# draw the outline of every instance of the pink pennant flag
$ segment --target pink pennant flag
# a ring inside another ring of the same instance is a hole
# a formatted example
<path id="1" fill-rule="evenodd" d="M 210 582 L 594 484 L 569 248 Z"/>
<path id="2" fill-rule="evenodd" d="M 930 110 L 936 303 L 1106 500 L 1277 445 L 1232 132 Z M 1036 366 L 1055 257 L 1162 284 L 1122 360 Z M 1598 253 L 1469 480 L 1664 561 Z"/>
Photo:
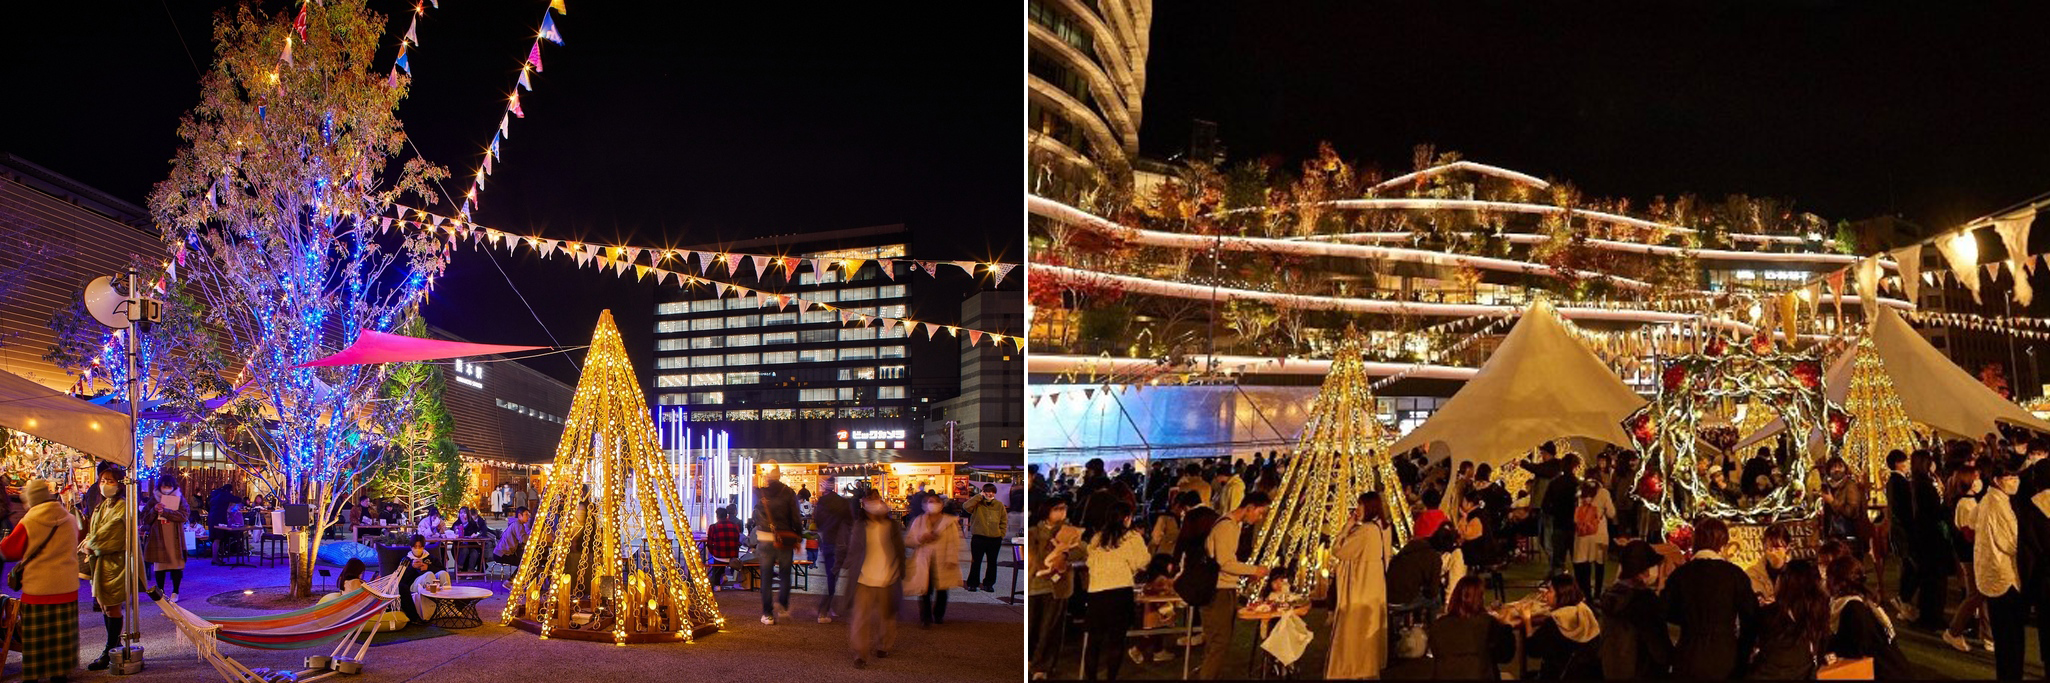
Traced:
<path id="1" fill-rule="evenodd" d="M 524 114 L 519 99 L 519 93 L 516 89 L 509 101 L 508 110 L 517 117 L 524 118 Z"/>
<path id="2" fill-rule="evenodd" d="M 892 260 L 878 260 L 878 264 L 879 268 L 886 277 L 892 281 L 895 279 L 895 271 L 898 261 Z"/>
<path id="3" fill-rule="evenodd" d="M 542 239 L 539 244 L 539 249 L 544 257 L 552 255 L 556 250 L 558 242 L 554 240 Z"/>
<path id="4" fill-rule="evenodd" d="M 791 301 L 790 295 L 784 294 L 780 294 L 776 296 L 778 304 L 778 311 L 783 310 L 788 308 Z"/>
<path id="5" fill-rule="evenodd" d="M 862 327 L 868 327 L 874 324 L 875 317 L 865 314 L 857 314 Z"/>
<path id="6" fill-rule="evenodd" d="M 416 14 L 413 18 L 409 27 L 403 38 L 404 41 L 410 42 L 415 46 L 419 45 L 417 37 L 417 31 L 418 15 Z M 301 37 L 304 37 L 303 19 L 304 11 L 302 7 Z"/>
<path id="7" fill-rule="evenodd" d="M 437 215 L 431 215 L 431 221 L 434 227 L 439 228 L 445 220 L 443 216 Z"/>
<path id="8" fill-rule="evenodd" d="M 809 260 L 812 273 L 815 281 L 822 281 L 825 270 L 823 263 L 823 259 L 817 258 L 813 258 Z"/>
<path id="9" fill-rule="evenodd" d="M 701 275 L 707 275 L 709 272 L 709 268 L 712 260 L 710 252 L 692 252 L 700 265 L 701 271 Z"/>
<path id="10" fill-rule="evenodd" d="M 935 339 L 940 326 L 928 322 L 926 323 L 920 323 L 923 327 L 928 339 Z"/>
<path id="11" fill-rule="evenodd" d="M 1000 287 L 1003 280 L 1018 264 L 1002 263 L 992 265 L 993 286 Z"/>
<path id="12" fill-rule="evenodd" d="M 933 261 L 920 261 L 916 263 L 916 268 L 925 271 L 929 276 L 938 277 L 938 263 Z"/>
<path id="13" fill-rule="evenodd" d="M 501 121 L 498 128 L 499 134 L 504 138 L 509 139 L 509 129 L 508 127 L 510 115 L 502 115 Z"/>
<path id="14" fill-rule="evenodd" d="M 630 262 L 637 262 L 644 251 L 644 249 L 636 247 L 629 247 L 625 249 L 625 258 Z"/>
<path id="15" fill-rule="evenodd" d="M 785 257 L 782 261 L 785 277 L 789 280 L 795 280 L 795 270 L 802 259 L 794 257 Z"/>
<path id="16" fill-rule="evenodd" d="M 729 274 L 734 275 L 738 275 L 738 266 L 743 258 L 743 254 L 732 254 L 728 253 L 720 256 Z"/>
<path id="17" fill-rule="evenodd" d="M 482 166 L 483 172 L 487 175 L 491 173 L 493 168 L 492 158 L 487 154 L 484 158 Z"/>
<path id="18" fill-rule="evenodd" d="M 766 276 L 767 267 L 770 257 L 759 255 L 750 255 L 748 260 L 751 264 L 754 271 L 754 277 L 759 280 Z"/>
<path id="19" fill-rule="evenodd" d="M 839 323 L 844 324 L 849 321 L 854 314 L 853 312 L 845 309 L 837 310 Z"/>
<path id="20" fill-rule="evenodd" d="M 886 335 L 892 329 L 900 322 L 900 319 L 884 317 L 880 319 L 883 321 L 883 328 Z"/>
<path id="21" fill-rule="evenodd" d="M 951 264 L 962 270 L 963 273 L 971 277 L 975 276 L 975 269 L 979 263 L 972 261 L 952 261 Z"/>
<path id="22" fill-rule="evenodd" d="M 978 330 L 968 330 L 969 337 L 971 342 L 971 346 L 979 345 L 983 333 Z"/>
<path id="23" fill-rule="evenodd" d="M 727 284 L 720 282 L 715 282 L 713 283 L 717 297 L 724 297 L 729 286 Z"/>
<path id="24" fill-rule="evenodd" d="M 517 83 L 518 86 L 528 91 L 532 91 L 532 88 L 527 71 L 522 70 L 519 75 Z"/>
<path id="25" fill-rule="evenodd" d="M 527 60 L 527 64 L 531 64 L 536 72 L 544 72 L 541 58 L 538 39 L 532 46 Z"/>
<path id="26" fill-rule="evenodd" d="M 397 81 L 398 75 L 398 68 L 393 66 L 389 74 L 387 86 L 395 89 L 398 85 Z"/>
<path id="27" fill-rule="evenodd" d="M 615 275 L 623 275 L 631 264 L 628 262 L 623 260 L 619 260 L 614 262 Z"/>

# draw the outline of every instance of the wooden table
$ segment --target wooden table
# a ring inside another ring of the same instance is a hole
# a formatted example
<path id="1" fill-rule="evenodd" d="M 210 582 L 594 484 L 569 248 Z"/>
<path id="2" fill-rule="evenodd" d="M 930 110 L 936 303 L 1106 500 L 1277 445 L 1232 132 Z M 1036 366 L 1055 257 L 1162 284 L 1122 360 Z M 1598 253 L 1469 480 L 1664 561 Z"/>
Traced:
<path id="1" fill-rule="evenodd" d="M 361 543 L 365 530 L 369 530 L 376 531 L 380 535 L 387 530 L 394 529 L 404 529 L 406 525 L 392 524 L 376 524 L 374 525 L 357 525 L 354 532 L 355 536 L 354 540 Z"/>
<path id="2" fill-rule="evenodd" d="M 249 532 L 261 528 L 237 525 L 212 525 L 210 529 L 228 533 L 217 546 L 232 546 L 233 552 L 227 547 L 213 547 L 211 564 L 218 566 L 239 567 L 257 567 L 256 563 L 249 560 L 254 556 L 252 552 L 253 545 L 249 538 Z M 223 558 L 230 560 L 224 563 Z"/>
<path id="3" fill-rule="evenodd" d="M 1183 626 L 1177 627 L 1146 629 L 1128 632 L 1127 637 L 1179 634 L 1184 648 L 1182 660 L 1182 680 L 1189 679 L 1194 636 L 1201 632 L 1192 622 L 1196 610 L 1192 609 L 1174 592 L 1160 594 L 1144 594 L 1136 596 L 1135 600 L 1142 608 L 1163 603 L 1178 605 L 1183 613 Z"/>
<path id="4" fill-rule="evenodd" d="M 447 629 L 465 629 L 479 627 L 483 621 L 476 611 L 475 604 L 493 595 L 488 589 L 464 586 L 451 586 L 438 591 L 421 591 L 421 595 L 430 599 L 434 606 L 434 611 L 428 622 L 436 626 Z"/>
<path id="5" fill-rule="evenodd" d="M 1309 612 L 1309 605 L 1305 604 L 1292 610 L 1280 610 L 1269 612 L 1254 612 L 1244 607 L 1238 609 L 1237 619 L 1257 621 L 1259 626 L 1252 659 L 1252 664 L 1262 679 L 1266 678 L 1268 667 L 1259 666 L 1263 658 L 1272 662 L 1283 678 L 1292 675 L 1293 665 L 1282 665 L 1264 650 L 1262 646 L 1270 631 L 1274 621 L 1285 615 L 1304 616 Z"/>
<path id="6" fill-rule="evenodd" d="M 486 575 L 481 569 L 481 565 L 492 560 L 489 544 L 493 539 L 486 537 L 457 537 L 453 538 L 431 539 L 443 544 L 444 550 L 448 557 L 445 567 L 456 568 L 451 571 L 456 578 L 482 578 Z M 481 557 L 479 571 L 464 571 L 460 569 L 461 546 L 476 545 L 481 553 Z"/>
<path id="7" fill-rule="evenodd" d="M 760 564 L 758 559 L 750 558 L 745 561 L 736 561 L 729 564 L 735 571 L 740 572 L 744 590 L 760 590 Z M 799 559 L 794 561 L 790 579 L 793 588 L 808 590 L 808 570 L 814 563 L 808 560 Z"/>

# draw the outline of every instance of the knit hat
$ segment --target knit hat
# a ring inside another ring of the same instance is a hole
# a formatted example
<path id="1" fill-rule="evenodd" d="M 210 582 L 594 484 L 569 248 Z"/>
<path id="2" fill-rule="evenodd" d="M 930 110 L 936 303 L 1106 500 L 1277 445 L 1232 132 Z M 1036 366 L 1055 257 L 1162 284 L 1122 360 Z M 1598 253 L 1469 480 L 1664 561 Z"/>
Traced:
<path id="1" fill-rule="evenodd" d="M 1620 555 L 1622 571 L 1620 577 L 1634 577 L 1647 569 L 1661 565 L 1665 559 L 1647 541 L 1638 540 L 1630 543 L 1621 550 Z"/>
<path id="2" fill-rule="evenodd" d="M 32 508 L 44 502 L 53 501 L 55 497 L 48 482 L 40 479 L 30 479 L 24 489 L 23 499 L 28 508 Z"/>

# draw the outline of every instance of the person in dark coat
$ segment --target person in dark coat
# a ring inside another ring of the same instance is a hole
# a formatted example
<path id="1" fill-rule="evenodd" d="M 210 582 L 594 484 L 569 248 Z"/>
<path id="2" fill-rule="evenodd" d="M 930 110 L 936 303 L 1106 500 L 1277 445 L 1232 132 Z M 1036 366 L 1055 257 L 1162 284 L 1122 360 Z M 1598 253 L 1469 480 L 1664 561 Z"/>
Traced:
<path id="1" fill-rule="evenodd" d="M 1913 599 L 1920 582 L 1920 566 L 1914 550 L 1913 530 L 1920 524 L 1911 476 L 1910 457 L 1903 451 L 1896 449 L 1888 454 L 1886 463 L 1889 470 L 1885 484 L 1888 530 L 1888 556 L 1899 558 L 1901 563 L 1897 589 L 1892 601 L 1899 613 L 1911 618 L 1916 615 Z"/>
<path id="2" fill-rule="evenodd" d="M 218 558 L 236 551 L 228 547 L 231 537 L 240 537 L 241 534 L 222 530 L 214 527 L 239 525 L 241 520 L 229 520 L 230 509 L 242 500 L 233 493 L 229 484 L 223 483 L 209 494 L 207 523 L 209 527 L 210 546 L 213 557 Z"/>
<path id="3" fill-rule="evenodd" d="M 1954 534 L 1950 520 L 1944 513 L 1942 487 L 1936 471 L 1936 455 L 1931 450 L 1919 449 L 1913 453 L 1911 483 L 1917 515 L 1912 530 L 1912 550 L 1917 571 L 1916 584 L 1916 628 L 1940 632 L 1948 626 L 1944 618 L 1947 581 L 1958 565 L 1952 538 Z"/>
<path id="4" fill-rule="evenodd" d="M 1425 599 L 1442 596 L 1443 562 L 1441 553 L 1432 546 L 1429 538 L 1414 536 L 1389 562 L 1386 572 L 1385 595 L 1390 609 L 1400 608 Z"/>
<path id="5" fill-rule="evenodd" d="M 1527 656 L 1542 660 L 1537 677 L 1542 680 L 1589 679 L 1599 674 L 1600 661 L 1598 655 L 1602 634 L 1599 620 L 1580 593 L 1577 580 L 1571 575 L 1562 573 L 1553 576 L 1541 583 L 1539 595 L 1544 609 L 1524 615 L 1525 649 Z"/>
<path id="6" fill-rule="evenodd" d="M 1617 582 L 1602 593 L 1595 609 L 1600 617 L 1603 636 L 1599 656 L 1604 677 L 1613 680 L 1664 678 L 1673 660 L 1673 647 L 1666 621 L 1664 601 L 1654 588 L 1663 558 L 1647 541 L 1637 540 L 1626 545 L 1619 554 L 1621 571 Z"/>
<path id="7" fill-rule="evenodd" d="M 1804 560 L 1794 560 L 1785 565 L 1775 582 L 1773 602 L 1761 608 L 1757 646 L 1748 674 L 1749 678 L 1767 680 L 1802 680 L 1814 678 L 1830 638 L 1829 597 L 1823 586 L 1820 571 L 1814 563 Z"/>
<path id="8" fill-rule="evenodd" d="M 755 531 L 755 553 L 759 563 L 759 578 L 764 625 L 774 625 L 778 618 L 788 618 L 795 547 L 799 545 L 803 528 L 797 506 L 795 492 L 780 481 L 781 475 L 780 467 L 774 460 L 766 461 L 763 475 L 764 485 L 754 491 L 757 496 L 752 524 Z M 780 579 L 780 596 L 770 589 Z"/>
<path id="9" fill-rule="evenodd" d="M 1508 626 L 1486 610 L 1484 603 L 1485 589 L 1477 576 L 1465 576 L 1452 589 L 1445 615 L 1432 622 L 1427 631 L 1433 680 L 1479 680 L 1500 681 L 1500 665 L 1513 658 L 1515 644 L 1513 631 Z"/>
<path id="10" fill-rule="evenodd" d="M 1573 540 L 1575 536 L 1574 516 L 1579 500 L 1580 478 L 1580 455 L 1569 454 L 1555 462 L 1561 463 L 1558 475 L 1546 485 L 1540 509 L 1548 520 L 1550 537 L 1543 539 L 1550 551 L 1550 564 L 1548 574 L 1558 574 L 1567 566 Z"/>
<path id="11" fill-rule="evenodd" d="M 1666 583 L 1663 596 L 1667 606 L 1667 620 L 1681 626 L 1681 636 L 1674 657 L 1674 677 L 1697 679 L 1721 679 L 1733 676 L 1742 657 L 1740 635 L 1752 626 L 1759 605 L 1747 574 L 1738 566 L 1724 559 L 1720 554 L 1728 542 L 1727 524 L 1721 520 L 1703 517 L 1694 523 L 1694 556 L 1675 570 Z"/>
<path id="12" fill-rule="evenodd" d="M 1855 556 L 1844 556 L 1834 559 L 1828 569 L 1828 583 L 1832 599 L 1830 603 L 1830 630 L 1832 634 L 1826 650 L 1840 658 L 1870 658 L 1874 661 L 1874 680 L 1901 680 L 1913 678 L 1907 660 L 1898 643 L 1896 627 L 1873 600 L 1867 587 L 1864 566 Z"/>
<path id="13" fill-rule="evenodd" d="M 819 623 L 828 623 L 842 613 L 836 600 L 841 573 L 844 567 L 843 556 L 848 552 L 853 522 L 854 508 L 852 502 L 841 496 L 828 485 L 821 492 L 815 504 L 812 519 L 819 537 L 820 557 L 823 563 L 824 590 L 819 602 L 817 619 Z"/>

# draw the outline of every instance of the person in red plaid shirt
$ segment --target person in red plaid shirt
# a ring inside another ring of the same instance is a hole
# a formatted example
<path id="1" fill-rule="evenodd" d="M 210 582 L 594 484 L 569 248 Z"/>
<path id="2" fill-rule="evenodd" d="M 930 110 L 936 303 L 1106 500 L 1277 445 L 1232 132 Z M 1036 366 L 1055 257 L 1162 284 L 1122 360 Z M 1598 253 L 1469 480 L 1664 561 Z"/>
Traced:
<path id="1" fill-rule="evenodd" d="M 731 509 L 722 507 L 717 511 L 718 521 L 708 528 L 706 541 L 707 555 L 721 562 L 709 566 L 711 583 L 716 586 L 720 584 L 726 568 L 724 562 L 736 559 L 740 553 L 741 526 L 733 521 Z"/>

